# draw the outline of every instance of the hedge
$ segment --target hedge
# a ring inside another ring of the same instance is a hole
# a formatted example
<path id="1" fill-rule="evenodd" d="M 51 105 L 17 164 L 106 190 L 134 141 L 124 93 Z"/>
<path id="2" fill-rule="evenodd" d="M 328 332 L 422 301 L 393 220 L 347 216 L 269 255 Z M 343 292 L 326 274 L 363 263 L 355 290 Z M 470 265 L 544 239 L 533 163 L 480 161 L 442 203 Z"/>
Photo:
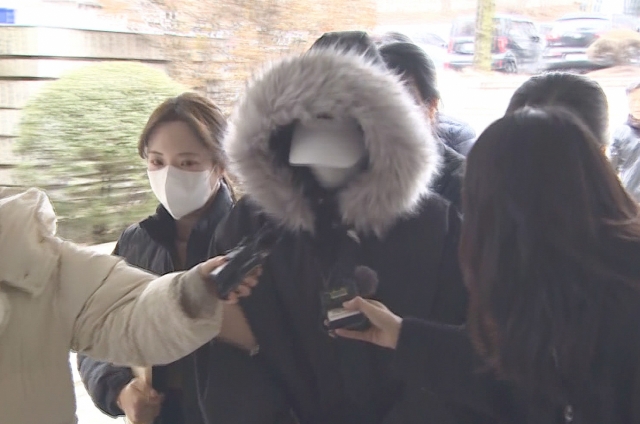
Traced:
<path id="1" fill-rule="evenodd" d="M 18 177 L 23 185 L 38 186 L 48 190 L 59 217 L 59 234 L 79 242 L 96 243 L 116 240 L 123 228 L 151 213 L 156 202 L 150 192 L 144 165 L 137 153 L 137 139 L 148 117 L 157 105 L 167 98 L 181 93 L 184 89 L 161 71 L 140 63 L 108 62 L 84 67 L 64 75 L 58 80 L 50 83 L 29 102 L 23 111 L 16 148 L 23 160 L 18 169 Z"/>
<path id="2" fill-rule="evenodd" d="M 640 34 L 634 31 L 622 29 L 620 30 L 613 30 L 604 34 L 590 46 L 587 52 L 590 60 L 598 65 L 606 67 L 613 66 L 635 65 L 640 63 Z"/>

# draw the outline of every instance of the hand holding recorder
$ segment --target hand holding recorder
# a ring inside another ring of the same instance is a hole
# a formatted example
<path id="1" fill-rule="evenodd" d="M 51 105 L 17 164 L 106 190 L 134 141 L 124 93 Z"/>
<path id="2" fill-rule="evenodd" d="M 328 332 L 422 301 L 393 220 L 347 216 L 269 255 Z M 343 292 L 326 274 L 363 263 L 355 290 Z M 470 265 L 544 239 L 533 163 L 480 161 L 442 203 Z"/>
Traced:
<path id="1" fill-rule="evenodd" d="M 343 337 L 368 342 L 383 347 L 395 349 L 397 345 L 402 324 L 402 318 L 394 314 L 385 306 L 379 302 L 371 300 L 366 300 L 360 297 L 357 297 L 343 304 L 345 310 L 362 313 L 370 322 L 369 328 L 363 331 L 356 331 L 344 329 L 336 329 L 334 334 Z"/>

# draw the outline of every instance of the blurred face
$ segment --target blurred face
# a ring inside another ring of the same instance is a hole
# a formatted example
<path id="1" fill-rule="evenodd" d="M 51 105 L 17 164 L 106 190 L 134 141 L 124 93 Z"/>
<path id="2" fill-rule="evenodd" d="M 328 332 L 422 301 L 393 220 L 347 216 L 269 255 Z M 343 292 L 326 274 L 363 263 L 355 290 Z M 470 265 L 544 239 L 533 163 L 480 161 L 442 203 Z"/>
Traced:
<path id="1" fill-rule="evenodd" d="M 199 140 L 186 123 L 177 121 L 161 124 L 152 132 L 147 145 L 147 164 L 148 174 L 152 190 L 158 199 L 172 216 L 178 220 L 202 208 L 217 191 L 222 172 L 220 168 L 214 164 L 211 153 Z"/>
<path id="2" fill-rule="evenodd" d="M 636 89 L 628 95 L 629 107 L 629 113 L 636 119 L 640 119 L 640 89 Z"/>

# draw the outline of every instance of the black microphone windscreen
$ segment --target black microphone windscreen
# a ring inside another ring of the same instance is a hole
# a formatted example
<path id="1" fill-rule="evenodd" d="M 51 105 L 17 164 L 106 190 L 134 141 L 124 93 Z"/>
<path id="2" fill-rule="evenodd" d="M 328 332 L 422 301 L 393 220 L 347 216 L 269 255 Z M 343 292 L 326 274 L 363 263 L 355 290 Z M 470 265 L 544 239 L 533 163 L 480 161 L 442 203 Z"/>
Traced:
<path id="1" fill-rule="evenodd" d="M 376 293 L 379 281 L 377 272 L 370 268 L 366 266 L 357 266 L 354 271 L 354 276 L 359 294 L 364 297 L 368 297 L 372 296 Z"/>

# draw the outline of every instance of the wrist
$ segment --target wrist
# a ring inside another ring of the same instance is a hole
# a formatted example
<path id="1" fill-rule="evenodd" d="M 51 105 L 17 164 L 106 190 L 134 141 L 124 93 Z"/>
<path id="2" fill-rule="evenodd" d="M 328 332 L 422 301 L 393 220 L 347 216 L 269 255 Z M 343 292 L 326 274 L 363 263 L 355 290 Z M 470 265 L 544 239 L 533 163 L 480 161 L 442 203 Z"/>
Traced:
<path id="1" fill-rule="evenodd" d="M 126 402 L 124 397 L 123 394 L 128 386 L 134 379 L 130 368 L 125 367 L 109 377 L 106 381 L 107 388 L 104 399 L 104 403 L 100 402 L 99 408 L 111 416 L 119 416 L 124 414 L 122 407 Z"/>
<path id="2" fill-rule="evenodd" d="M 116 399 L 116 405 L 120 410 L 124 412 L 123 404 L 122 399 L 124 395 L 126 389 L 126 385 L 125 388 L 122 389 L 118 395 Z"/>
<path id="3" fill-rule="evenodd" d="M 396 317 L 394 324 L 394 327 L 392 340 L 392 344 L 391 348 L 396 349 L 398 345 L 399 340 L 402 327 L 403 319 L 400 317 Z"/>
<path id="4" fill-rule="evenodd" d="M 221 308 L 220 300 L 215 291 L 214 284 L 204 276 L 201 270 L 202 265 L 183 273 L 178 278 L 178 283 L 174 287 L 178 291 L 178 295 L 182 309 L 190 319 L 195 319 L 209 318 L 215 315 Z"/>

